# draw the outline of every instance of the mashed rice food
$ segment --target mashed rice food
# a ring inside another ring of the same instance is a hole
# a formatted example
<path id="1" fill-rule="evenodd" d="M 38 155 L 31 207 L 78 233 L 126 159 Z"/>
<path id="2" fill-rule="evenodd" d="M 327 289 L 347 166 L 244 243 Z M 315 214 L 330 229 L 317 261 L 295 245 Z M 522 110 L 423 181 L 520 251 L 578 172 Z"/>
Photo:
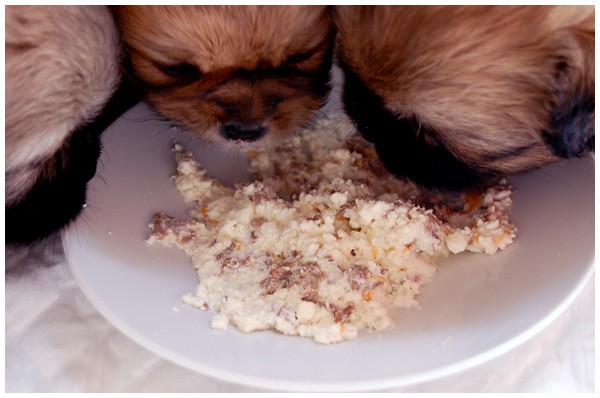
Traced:
<path id="1" fill-rule="evenodd" d="M 493 254 L 512 243 L 516 229 L 507 216 L 511 205 L 511 189 L 503 182 L 484 191 L 448 197 L 422 193 L 412 184 L 394 177 L 387 172 L 368 143 L 361 139 L 345 116 L 339 115 L 317 120 L 317 126 L 276 147 L 248 152 L 255 181 L 231 188 L 209 177 L 198 161 L 179 144 L 173 149 L 177 162 L 175 184 L 185 201 L 193 205 L 189 220 L 177 219 L 163 213 L 157 214 L 150 225 L 152 232 L 147 242 L 179 247 L 190 256 L 198 276 L 197 291 L 184 295 L 183 301 L 201 309 L 214 311 L 211 327 L 224 330 L 231 324 L 244 332 L 272 329 L 284 334 L 309 337 L 320 343 L 334 343 L 356 338 L 359 330 L 382 331 L 393 326 L 395 309 L 419 307 L 417 299 L 423 285 L 435 275 L 437 259 L 452 254 L 468 251 Z"/>

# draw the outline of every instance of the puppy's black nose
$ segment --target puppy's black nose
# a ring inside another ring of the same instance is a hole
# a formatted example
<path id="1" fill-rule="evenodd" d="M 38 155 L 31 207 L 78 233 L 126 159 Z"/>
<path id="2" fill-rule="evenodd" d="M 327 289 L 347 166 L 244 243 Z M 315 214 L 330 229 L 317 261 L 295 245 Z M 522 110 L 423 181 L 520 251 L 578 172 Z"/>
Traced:
<path id="1" fill-rule="evenodd" d="M 226 139 L 235 141 L 236 140 L 241 140 L 249 142 L 255 141 L 261 138 L 265 134 L 267 129 L 264 126 L 256 124 L 239 122 L 233 122 L 231 123 L 227 123 L 222 125 L 221 129 L 221 133 Z"/>

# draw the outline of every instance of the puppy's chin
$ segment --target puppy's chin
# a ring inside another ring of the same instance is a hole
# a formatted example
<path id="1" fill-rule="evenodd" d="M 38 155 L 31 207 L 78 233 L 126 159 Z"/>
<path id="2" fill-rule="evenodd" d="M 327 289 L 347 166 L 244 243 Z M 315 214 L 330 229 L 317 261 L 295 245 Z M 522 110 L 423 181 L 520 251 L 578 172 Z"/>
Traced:
<path id="1" fill-rule="evenodd" d="M 234 139 L 224 136 L 223 130 L 228 128 L 222 125 L 211 130 L 198 132 L 188 131 L 193 135 L 211 143 L 226 152 L 236 152 L 248 150 L 259 147 L 263 148 L 277 145 L 280 141 L 285 139 L 290 136 L 295 135 L 300 129 L 300 127 L 283 132 L 273 132 L 268 125 L 260 128 L 264 129 L 264 132 L 262 136 L 251 139 L 234 138 Z"/>
<path id="2" fill-rule="evenodd" d="M 207 143 L 210 147 L 215 148 L 223 152 L 237 152 L 250 150 L 259 147 L 263 148 L 275 145 L 281 140 L 272 134 L 268 134 L 268 127 L 264 127 L 267 131 L 265 136 L 260 138 L 250 140 L 246 139 L 230 139 L 225 137 L 222 132 L 223 128 L 222 126 L 218 126 L 208 129 L 197 130 L 183 126 L 180 123 L 178 127 L 185 131 L 189 134 L 195 137 L 201 142 Z"/>

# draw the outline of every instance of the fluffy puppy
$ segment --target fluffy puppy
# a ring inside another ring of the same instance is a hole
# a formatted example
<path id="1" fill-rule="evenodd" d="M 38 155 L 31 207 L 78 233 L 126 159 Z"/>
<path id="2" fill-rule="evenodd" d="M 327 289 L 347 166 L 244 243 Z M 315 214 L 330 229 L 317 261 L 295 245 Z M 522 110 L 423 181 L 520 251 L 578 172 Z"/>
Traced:
<path id="1" fill-rule="evenodd" d="M 113 10 L 125 44 L 129 62 L 129 71 L 143 92 L 146 99 L 158 113 L 195 135 L 220 144 L 224 148 L 255 143 L 265 144 L 292 133 L 299 127 L 306 124 L 321 105 L 330 89 L 330 73 L 334 39 L 334 31 L 328 6 L 115 6 Z"/>
<path id="2" fill-rule="evenodd" d="M 107 104 L 119 83 L 120 44 L 117 30 L 109 9 L 101 6 L 5 6 L 5 101 L 5 175 L 6 241 L 29 243 L 59 229 L 78 215 L 85 201 L 87 181 L 94 175 L 100 150 L 99 134 L 111 121 L 106 112 L 119 108 L 115 103 Z"/>
<path id="3" fill-rule="evenodd" d="M 376 144 L 379 156 L 392 172 L 409 177 L 424 186 L 457 189 L 485 184 L 498 177 L 518 173 L 569 157 L 578 156 L 594 149 L 595 96 L 594 91 L 594 7 L 563 6 L 338 6 L 335 12 L 338 37 L 340 64 L 345 73 L 344 105 L 364 136 Z"/>

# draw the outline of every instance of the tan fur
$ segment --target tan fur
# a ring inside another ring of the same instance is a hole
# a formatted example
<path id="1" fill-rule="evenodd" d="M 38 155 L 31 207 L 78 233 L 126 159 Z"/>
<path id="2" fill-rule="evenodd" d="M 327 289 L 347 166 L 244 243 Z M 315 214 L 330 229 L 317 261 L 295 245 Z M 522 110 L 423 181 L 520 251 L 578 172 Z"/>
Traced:
<path id="1" fill-rule="evenodd" d="M 18 201 L 43 173 L 52 174 L 52 164 L 45 164 L 61 147 L 66 139 L 75 128 L 95 117 L 114 90 L 119 80 L 119 66 L 120 54 L 118 34 L 109 10 L 101 6 L 5 6 L 5 49 L 6 119 L 5 141 L 6 145 L 5 170 L 6 181 L 5 202 L 9 205 Z"/>
<path id="2" fill-rule="evenodd" d="M 307 74 L 317 70 L 324 61 L 332 41 L 332 24 L 325 6 L 125 6 L 113 8 L 129 52 L 133 74 L 140 81 L 148 100 L 160 114 L 178 123 L 191 132 L 206 139 L 217 141 L 225 147 L 240 144 L 227 141 L 219 134 L 219 127 L 233 117 L 227 114 L 227 108 L 236 115 L 234 119 L 266 126 L 269 132 L 260 142 L 265 143 L 293 133 L 297 127 L 307 122 L 321 103 L 322 98 L 313 94 L 302 79 L 292 76 L 281 76 L 274 72 L 273 77 L 242 78 L 238 71 L 270 73 L 286 66 L 290 56 L 312 49 L 318 49 L 310 58 L 292 67 Z M 161 67 L 183 63 L 194 66 L 203 74 L 202 78 L 183 84 L 161 71 Z M 269 109 L 269 98 L 277 105 L 275 111 Z"/>
<path id="3" fill-rule="evenodd" d="M 548 129 L 549 114 L 557 101 L 556 65 L 563 57 L 571 62 L 564 86 L 572 87 L 572 96 L 583 87 L 594 90 L 594 7 L 544 6 L 382 6 L 373 7 L 340 6 L 335 13 L 338 32 L 339 55 L 384 102 L 388 109 L 400 116 L 417 116 L 420 122 L 436 130 L 449 150 L 468 164 L 503 173 L 517 172 L 558 160 L 543 142 L 540 132 Z M 507 158 L 494 156 L 515 147 L 532 146 L 520 156 Z"/>

